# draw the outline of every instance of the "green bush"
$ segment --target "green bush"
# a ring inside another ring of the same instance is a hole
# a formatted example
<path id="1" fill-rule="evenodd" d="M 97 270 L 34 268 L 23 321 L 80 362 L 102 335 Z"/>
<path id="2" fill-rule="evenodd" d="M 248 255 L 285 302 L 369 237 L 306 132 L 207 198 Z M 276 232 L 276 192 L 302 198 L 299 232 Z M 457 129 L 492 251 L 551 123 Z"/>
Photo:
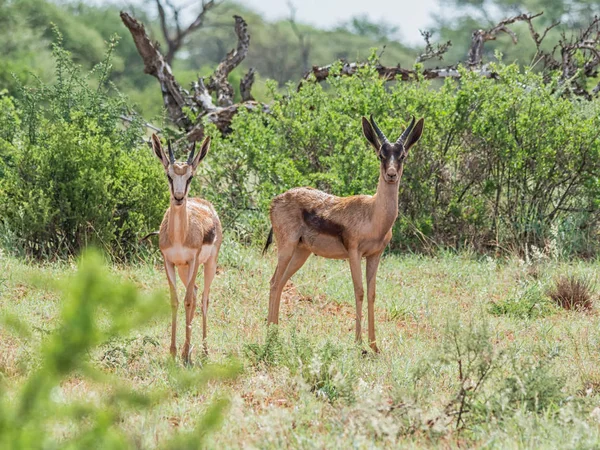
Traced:
<path id="1" fill-rule="evenodd" d="M 12 122 L 22 120 L 22 127 L 13 135 L 6 135 L 12 126 L 3 114 L 0 129 L 0 155 L 4 163 L 3 176 L 0 180 L 0 213 L 5 231 L 14 237 L 13 248 L 36 257 L 50 257 L 74 254 L 91 242 L 101 246 L 117 257 L 126 257 L 137 242 L 138 235 L 158 226 L 168 202 L 168 192 L 160 182 L 163 176 L 149 149 L 139 138 L 144 134 L 138 119 L 125 128 L 119 116 L 129 113 L 124 98 L 111 94 L 107 80 L 114 41 L 110 44 L 106 59 L 88 75 L 82 75 L 58 40 L 54 48 L 57 80 L 55 84 L 24 88 L 22 97 L 18 104 L 18 116 L 10 115 Z"/>
<path id="2" fill-rule="evenodd" d="M 206 193 L 224 214 L 242 228 L 244 223 L 261 224 L 266 229 L 266 213 L 272 197 L 293 186 L 310 185 L 337 195 L 371 194 L 375 191 L 378 175 L 378 161 L 362 135 L 359 116 L 372 113 L 388 136 L 399 135 L 411 115 L 425 116 L 425 131 L 421 140 L 408 157 L 401 185 L 400 216 L 395 226 L 393 247 L 419 249 L 427 242 L 456 248 L 466 244 L 482 250 L 494 246 L 522 249 L 528 244 L 544 248 L 550 237 L 553 224 L 578 236 L 569 240 L 569 252 L 578 253 L 595 252 L 600 164 L 597 131 L 600 127 L 600 103 L 563 97 L 556 81 L 550 75 L 550 83 L 528 69 L 521 73 L 517 66 L 498 63 L 490 67 L 498 73 L 497 79 L 489 79 L 463 69 L 460 81 L 448 78 L 439 89 L 431 81 L 399 82 L 389 85 L 378 77 L 373 66 L 361 70 L 353 77 L 330 77 L 327 86 L 306 82 L 298 91 L 293 85 L 283 95 L 271 90 L 274 100 L 268 113 L 243 111 L 233 119 L 232 134 L 214 141 L 210 170 L 206 175 Z"/>

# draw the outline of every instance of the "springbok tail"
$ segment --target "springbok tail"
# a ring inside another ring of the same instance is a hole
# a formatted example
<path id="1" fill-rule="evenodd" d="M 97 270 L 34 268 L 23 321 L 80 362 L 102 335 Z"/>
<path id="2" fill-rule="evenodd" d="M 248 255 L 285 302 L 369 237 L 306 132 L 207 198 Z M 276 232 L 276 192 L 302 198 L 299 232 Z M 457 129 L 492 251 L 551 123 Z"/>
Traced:
<path id="1" fill-rule="evenodd" d="M 160 234 L 159 233 L 159 231 L 155 231 L 148 233 L 146 236 L 142 237 L 139 241 L 140 243 L 149 238 L 152 236 Z"/>
<path id="2" fill-rule="evenodd" d="M 266 253 L 270 245 L 272 244 L 273 240 L 273 227 L 271 227 L 270 230 L 268 237 L 262 252 L 263 256 Z"/>

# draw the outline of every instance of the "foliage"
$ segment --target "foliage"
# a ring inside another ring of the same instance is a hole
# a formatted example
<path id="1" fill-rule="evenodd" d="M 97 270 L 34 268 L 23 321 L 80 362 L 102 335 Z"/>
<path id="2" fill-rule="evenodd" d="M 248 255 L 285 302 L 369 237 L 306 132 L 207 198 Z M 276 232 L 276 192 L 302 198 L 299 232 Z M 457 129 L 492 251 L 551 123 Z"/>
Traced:
<path id="1" fill-rule="evenodd" d="M 74 254 L 89 243 L 96 243 L 119 257 L 127 256 L 140 233 L 157 226 L 166 207 L 166 192 L 158 182 L 161 170 L 152 158 L 148 148 L 140 144 L 141 127 L 138 118 L 128 127 L 123 127 L 120 116 L 129 112 L 124 98 L 111 94 L 108 80 L 115 41 L 111 42 L 105 59 L 93 68 L 89 75 L 82 74 L 62 45 L 59 34 L 54 49 L 57 83 L 48 85 L 39 81 L 36 87 L 23 87 L 16 113 L 4 112 L 13 119 L 3 118 L 1 130 L 13 130 L 3 143 L 2 159 L 8 169 L 0 182 L 0 213 L 6 230 L 15 235 L 13 250 L 19 250 L 36 257 L 50 257 Z M 19 119 L 23 125 L 18 129 L 12 127 Z"/>
<path id="2" fill-rule="evenodd" d="M 390 136 L 400 135 L 410 115 L 425 116 L 425 131 L 421 140 L 408 157 L 401 183 L 400 216 L 396 224 L 392 247 L 428 250 L 436 245 L 487 249 L 489 245 L 522 250 L 533 243 L 543 249 L 547 241 L 553 238 L 552 225 L 559 234 L 568 229 L 571 235 L 563 247 L 572 254 L 594 252 L 598 225 L 598 197 L 600 104 L 597 100 L 587 102 L 561 97 L 561 86 L 530 71 L 521 72 L 516 65 L 497 63 L 490 68 L 499 73 L 498 79 L 489 79 L 463 70 L 461 82 L 449 78 L 438 90 L 428 81 L 397 83 L 390 87 L 378 78 L 373 68 L 366 68 L 354 77 L 329 78 L 329 89 L 317 84 L 305 84 L 297 91 L 292 85 L 284 96 L 273 91 L 274 100 L 270 113 L 242 112 L 234 118 L 232 135 L 214 141 L 210 170 L 205 179 L 206 193 L 226 216 L 242 221 L 245 215 L 254 226 L 257 215 L 247 213 L 257 209 L 265 214 L 272 197 L 294 186 L 309 185 L 337 195 L 371 194 L 375 192 L 379 163 L 362 136 L 359 117 L 373 113 L 383 130 Z"/>
<path id="3" fill-rule="evenodd" d="M 117 427 L 132 410 L 140 411 L 157 407 L 171 396 L 172 392 L 154 389 L 138 390 L 127 381 L 98 370 L 90 362 L 89 353 L 108 340 L 124 335 L 155 317 L 167 320 L 167 302 L 162 295 L 141 295 L 132 283 L 120 281 L 110 274 L 98 253 L 89 251 L 79 260 L 77 274 L 62 283 L 63 300 L 59 324 L 42 345 L 39 356 L 41 364 L 22 382 L 22 387 L 13 397 L 4 383 L 0 383 L 0 447 L 13 449 L 72 448 L 94 447 L 111 448 L 135 448 L 134 443 Z M 217 426 L 227 401 L 217 398 L 200 418 L 194 431 L 177 435 L 166 445 L 175 448 L 198 448 L 209 432 Z M 107 396 L 81 401 L 70 398 L 63 393 L 62 387 L 73 378 L 94 384 L 96 389 L 107 388 Z M 193 384 L 195 389 L 201 389 L 209 380 L 233 377 L 237 370 L 233 368 L 214 368 L 195 373 L 177 375 L 183 386 Z M 27 324 L 15 317 L 4 315 L 2 323 L 25 340 L 31 332 Z M 58 434 L 51 431 L 63 426 L 64 432 Z"/>

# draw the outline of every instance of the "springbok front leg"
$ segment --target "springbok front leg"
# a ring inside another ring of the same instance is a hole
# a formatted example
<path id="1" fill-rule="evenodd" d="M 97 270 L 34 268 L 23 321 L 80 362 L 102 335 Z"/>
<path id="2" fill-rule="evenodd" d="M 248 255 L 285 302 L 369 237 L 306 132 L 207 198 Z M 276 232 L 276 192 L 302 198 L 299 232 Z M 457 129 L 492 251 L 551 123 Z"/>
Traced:
<path id="1" fill-rule="evenodd" d="M 362 316 L 362 307 L 364 295 L 364 291 L 362 279 L 361 264 L 361 256 L 357 248 L 349 249 L 349 261 L 354 288 L 356 305 L 356 342 L 362 342 L 361 326 Z"/>
<path id="2" fill-rule="evenodd" d="M 182 349 L 182 359 L 185 363 L 189 363 L 190 359 L 190 347 L 192 327 L 192 321 L 194 316 L 196 305 L 196 296 L 197 290 L 195 284 L 197 274 L 199 267 L 198 261 L 195 257 L 188 265 L 187 271 L 186 288 L 185 301 L 184 301 L 186 312 L 186 335 L 184 345 Z"/>
<path id="3" fill-rule="evenodd" d="M 202 338 L 204 354 L 207 355 L 208 353 L 206 341 L 207 335 L 207 317 L 209 302 L 209 293 L 211 284 L 216 274 L 217 264 L 216 254 L 209 258 L 204 265 L 204 282 L 202 298 Z"/>
<path id="4" fill-rule="evenodd" d="M 381 256 L 383 252 L 367 257 L 366 262 L 367 295 L 368 305 L 368 330 L 369 344 L 372 350 L 377 353 L 379 352 L 376 342 L 375 331 L 374 305 L 376 294 L 376 277 Z"/>
<path id="5" fill-rule="evenodd" d="M 173 358 L 175 357 L 177 352 L 176 343 L 176 339 L 178 300 L 177 296 L 176 285 L 175 266 L 170 262 L 166 259 L 164 259 L 164 264 L 168 282 L 170 291 L 171 306 L 172 314 L 171 341 L 170 352 Z"/>

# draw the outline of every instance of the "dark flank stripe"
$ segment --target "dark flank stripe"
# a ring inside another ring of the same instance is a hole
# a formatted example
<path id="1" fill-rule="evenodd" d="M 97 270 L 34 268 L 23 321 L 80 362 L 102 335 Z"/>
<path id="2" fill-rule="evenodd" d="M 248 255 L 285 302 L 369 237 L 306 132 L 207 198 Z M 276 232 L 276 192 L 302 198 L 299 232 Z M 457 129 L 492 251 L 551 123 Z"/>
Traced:
<path id="1" fill-rule="evenodd" d="M 203 242 L 203 244 L 213 244 L 216 234 L 216 229 L 214 225 L 211 228 L 204 233 Z"/>
<path id="2" fill-rule="evenodd" d="M 302 213 L 303 219 L 306 224 L 317 232 L 328 235 L 338 237 L 343 240 L 344 227 L 341 225 L 328 219 L 326 219 L 318 215 L 313 211 L 303 210 Z"/>

